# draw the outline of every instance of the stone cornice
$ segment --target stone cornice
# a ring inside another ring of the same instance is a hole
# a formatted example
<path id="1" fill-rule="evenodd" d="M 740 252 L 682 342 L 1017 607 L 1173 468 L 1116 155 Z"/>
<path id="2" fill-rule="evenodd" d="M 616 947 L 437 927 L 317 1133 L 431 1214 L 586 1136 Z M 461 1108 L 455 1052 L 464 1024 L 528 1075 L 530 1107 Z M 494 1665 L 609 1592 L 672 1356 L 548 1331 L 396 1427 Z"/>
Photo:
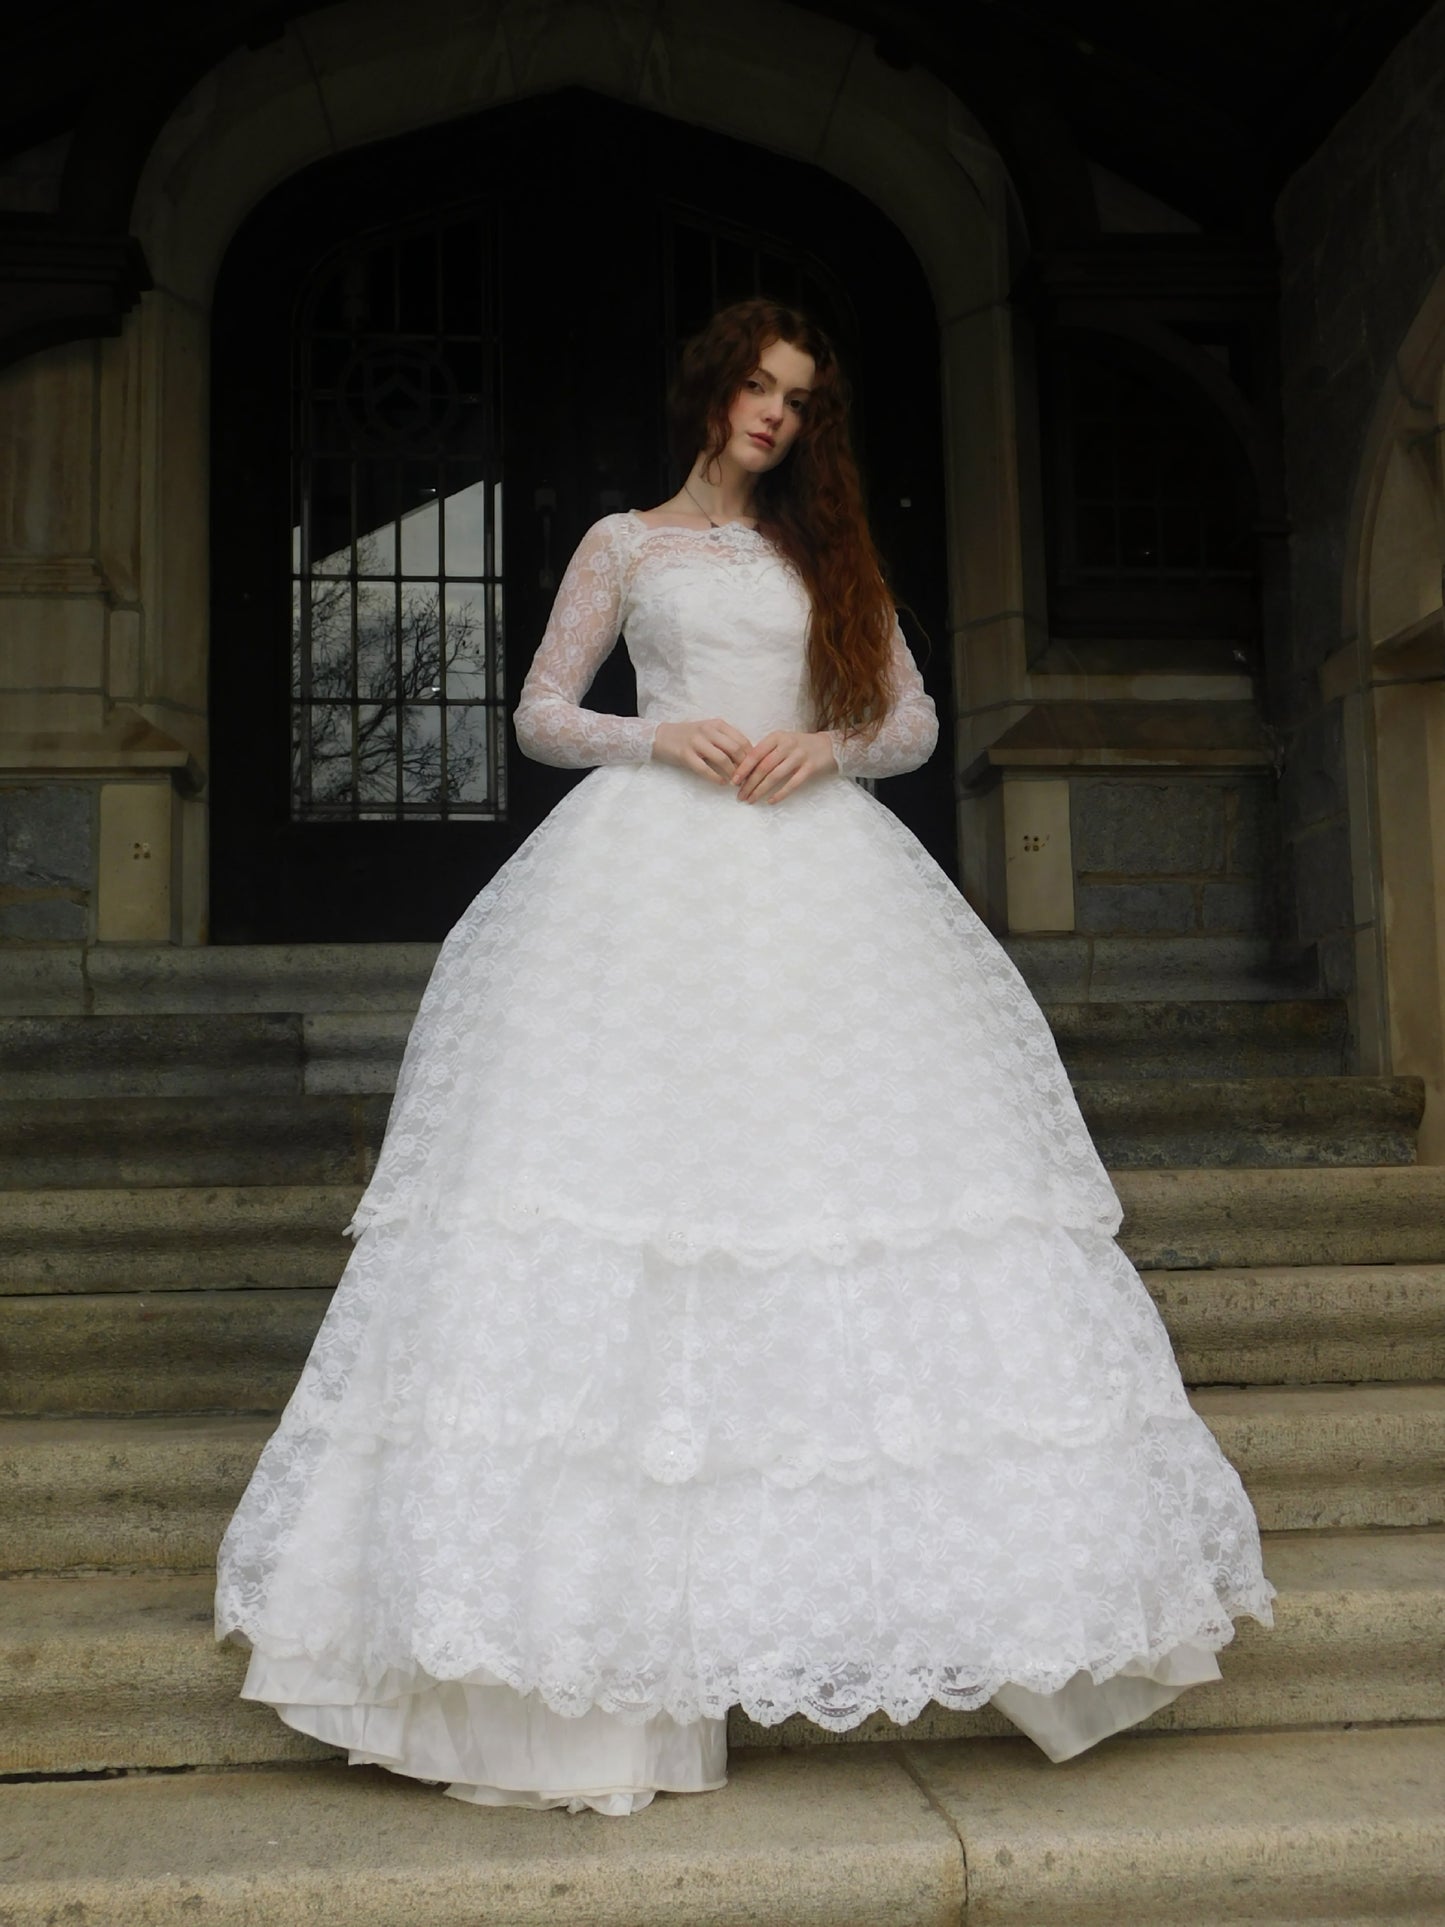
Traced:
<path id="1" fill-rule="evenodd" d="M 152 282 L 139 242 L 129 235 L 79 231 L 58 217 L 13 214 L 0 217 L 0 367 L 41 349 L 72 340 L 119 334 L 125 316 Z"/>

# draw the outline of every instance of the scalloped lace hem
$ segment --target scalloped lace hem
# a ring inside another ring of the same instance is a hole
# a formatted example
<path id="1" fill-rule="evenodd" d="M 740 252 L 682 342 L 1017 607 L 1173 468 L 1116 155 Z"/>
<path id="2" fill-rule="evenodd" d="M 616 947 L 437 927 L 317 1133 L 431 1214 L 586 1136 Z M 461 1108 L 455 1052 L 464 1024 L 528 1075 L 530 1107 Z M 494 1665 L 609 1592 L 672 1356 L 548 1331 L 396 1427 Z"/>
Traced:
<path id="1" fill-rule="evenodd" d="M 309 1704 L 391 1706 L 442 1685 L 510 1688 L 571 1719 L 596 1709 L 633 1726 L 666 1716 L 682 1726 L 700 1719 L 722 1719 L 735 1704 L 758 1725 L 770 1726 L 800 1715 L 828 1732 L 845 1733 L 876 1712 L 906 1726 L 932 1702 L 953 1711 L 974 1711 L 1008 1687 L 1036 1696 L 1057 1694 L 1082 1674 L 1098 1686 L 1118 1676 L 1161 1677 L 1181 1648 L 1217 1652 L 1235 1638 L 1234 1618 L 1246 1614 L 1268 1629 L 1273 1626 L 1274 1585 L 1266 1580 L 1223 1599 L 1218 1613 L 1201 1622 L 1194 1616 L 1171 1621 L 1142 1651 L 1133 1643 L 1041 1660 L 1021 1650 L 989 1658 L 964 1672 L 956 1659 L 913 1660 L 904 1665 L 802 1660 L 784 1669 L 765 1660 L 714 1665 L 700 1679 L 674 1680 L 655 1688 L 610 1686 L 600 1674 L 587 1679 L 552 1677 L 495 1653 L 433 1671 L 415 1661 L 407 1667 L 365 1665 L 268 1645 L 260 1627 L 247 1628 L 237 1616 L 217 1614 L 216 1637 L 239 1639 L 261 1654 L 274 1677 L 286 1676 L 288 1699 Z"/>
<path id="2" fill-rule="evenodd" d="M 448 1203 L 444 1226 L 450 1230 L 465 1222 L 517 1234 L 552 1221 L 683 1265 L 718 1256 L 751 1266 L 772 1266 L 802 1255 L 838 1265 L 854 1260 L 872 1245 L 913 1251 L 947 1234 L 992 1232 L 1019 1221 L 1078 1234 L 1114 1237 L 1122 1222 L 1122 1206 L 1045 1218 L 1038 1197 L 956 1207 L 908 1216 L 897 1212 L 860 1214 L 846 1222 L 834 1220 L 796 1221 L 761 1232 L 741 1226 L 625 1215 L 581 1207 L 564 1196 L 538 1190 L 493 1196 L 483 1205 L 472 1199 L 463 1207 Z M 438 1225 L 442 1220 L 441 1200 L 406 1197 L 371 1206 L 363 1199 L 342 1234 L 357 1240 L 372 1228 L 412 1221 Z"/>

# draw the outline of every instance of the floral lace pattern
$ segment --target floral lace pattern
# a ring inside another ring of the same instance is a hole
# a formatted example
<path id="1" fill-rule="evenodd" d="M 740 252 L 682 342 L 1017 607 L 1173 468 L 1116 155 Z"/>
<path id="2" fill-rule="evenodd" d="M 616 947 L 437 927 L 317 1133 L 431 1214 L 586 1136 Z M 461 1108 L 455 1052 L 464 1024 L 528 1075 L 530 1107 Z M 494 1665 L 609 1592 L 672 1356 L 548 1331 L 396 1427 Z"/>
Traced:
<path id="1" fill-rule="evenodd" d="M 406 1047 L 383 1149 L 350 1228 L 357 1240 L 316 1344 L 221 1546 L 216 1623 L 307 1678 L 309 1696 L 355 1703 L 450 1680 L 536 1691 L 555 1712 L 719 1718 L 735 1703 L 765 1723 L 799 1712 L 840 1731 L 877 1709 L 908 1720 L 929 1701 L 974 1708 L 1009 1682 L 1052 1693 L 1082 1667 L 1099 1680 L 1187 1641 L 1223 1646 L 1239 1613 L 1272 1620 L 1255 1518 L 1237 1475 L 1188 1403 L 1154 1302 L 1116 1243 L 1120 1206 L 1082 1122 L 1048 1026 L 1012 963 L 905 826 L 854 781 L 820 778 L 769 810 L 638 753 L 640 719 L 595 718 L 577 707 L 593 655 L 623 618 L 648 703 L 669 714 L 726 714 L 749 732 L 776 725 L 800 687 L 801 586 L 752 531 L 648 531 L 628 517 L 612 524 L 568 570 L 521 728 L 534 751 L 597 762 L 470 905 L 443 943 Z"/>
<path id="2" fill-rule="evenodd" d="M 588 529 L 564 572 L 544 635 L 524 681 L 514 717 L 519 743 L 533 759 L 568 768 L 649 761 L 658 722 L 721 714 L 755 740 L 771 729 L 811 729 L 804 660 L 808 599 L 798 576 L 758 532 L 739 522 L 708 530 L 649 526 L 631 512 L 606 515 Z M 868 737 L 828 731 L 841 775 L 879 777 L 914 769 L 929 758 L 937 742 L 937 713 L 895 619 L 890 666 L 892 705 L 877 731 Z M 638 679 L 639 717 L 618 717 L 581 707 L 581 699 L 624 628 Z M 740 597 L 746 597 L 747 623 L 740 628 L 732 618 Z"/>

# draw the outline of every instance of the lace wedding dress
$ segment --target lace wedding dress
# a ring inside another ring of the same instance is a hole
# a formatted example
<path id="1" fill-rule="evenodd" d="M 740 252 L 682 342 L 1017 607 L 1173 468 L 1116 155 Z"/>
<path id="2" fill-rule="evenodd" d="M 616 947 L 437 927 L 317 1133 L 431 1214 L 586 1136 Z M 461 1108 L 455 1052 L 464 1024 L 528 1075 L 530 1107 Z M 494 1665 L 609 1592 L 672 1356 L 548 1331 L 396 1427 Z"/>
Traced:
<path id="1" fill-rule="evenodd" d="M 630 511 L 595 522 L 569 564 L 515 715 L 523 750 L 547 763 L 594 767 L 473 901 L 444 941 L 410 1035 L 380 1160 L 350 1227 L 357 1241 L 302 1376 L 228 1529 L 220 1554 L 215 1626 L 251 1646 L 244 1691 L 305 1732 L 475 1801 L 635 1812 L 658 1791 L 722 1785 L 728 1707 L 770 1724 L 800 1712 L 827 1729 L 992 1701 L 1054 1758 L 1063 1759 L 1207 1679 L 1240 1613 L 1273 1623 L 1255 1518 L 1237 1475 L 1187 1401 L 1160 1316 L 1115 1239 L 1121 1208 L 1082 1122 L 1046 1022 L 1010 961 L 910 832 L 853 777 L 915 768 L 934 748 L 938 721 L 899 630 L 894 631 L 895 704 L 872 745 L 834 741 L 839 767 L 773 806 L 648 759 L 658 721 L 722 715 L 750 736 L 808 724 L 802 580 L 757 530 L 652 528 Z M 622 628 L 639 677 L 639 717 L 605 717 L 578 704 Z"/>

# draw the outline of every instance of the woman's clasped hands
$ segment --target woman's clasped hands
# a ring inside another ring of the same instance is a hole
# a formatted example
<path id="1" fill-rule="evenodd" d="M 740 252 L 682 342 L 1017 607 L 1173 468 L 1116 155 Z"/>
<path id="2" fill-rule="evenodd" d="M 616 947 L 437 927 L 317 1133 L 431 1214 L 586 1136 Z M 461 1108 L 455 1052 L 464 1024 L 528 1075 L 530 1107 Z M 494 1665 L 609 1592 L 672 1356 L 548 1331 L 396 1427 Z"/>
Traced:
<path id="1" fill-rule="evenodd" d="M 775 803 L 814 777 L 838 768 L 829 733 L 775 729 L 753 745 L 739 729 L 720 717 L 696 721 L 659 723 L 653 738 L 652 759 L 700 774 L 712 781 L 736 786 L 739 801 Z"/>

